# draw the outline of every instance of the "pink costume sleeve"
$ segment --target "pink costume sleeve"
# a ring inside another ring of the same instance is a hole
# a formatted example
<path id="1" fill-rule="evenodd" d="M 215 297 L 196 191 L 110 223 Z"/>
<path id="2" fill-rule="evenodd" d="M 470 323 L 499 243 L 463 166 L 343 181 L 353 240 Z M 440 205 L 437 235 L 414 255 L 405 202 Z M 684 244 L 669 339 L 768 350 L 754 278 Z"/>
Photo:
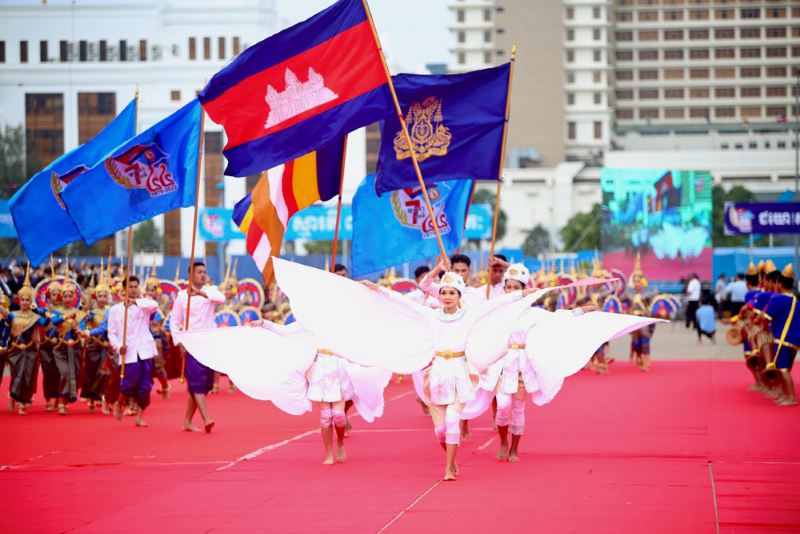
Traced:
<path id="1" fill-rule="evenodd" d="M 419 289 L 424 293 L 434 298 L 438 299 L 440 286 L 438 283 L 434 282 L 430 272 L 428 272 L 419 283 Z"/>
<path id="2" fill-rule="evenodd" d="M 211 302 L 215 304 L 221 304 L 225 302 L 225 297 L 216 286 L 207 286 L 203 288 L 203 291 Z"/>
<path id="3" fill-rule="evenodd" d="M 140 298 L 136 300 L 136 304 L 145 314 L 150 315 L 158 309 L 158 305 L 156 301 L 148 298 Z"/>
<path id="4" fill-rule="evenodd" d="M 312 333 L 319 343 L 346 359 L 361 365 L 382 367 L 396 373 L 408 374 L 423 368 L 429 361 L 435 349 L 433 330 L 426 316 L 428 309 L 399 297 L 373 291 L 358 283 L 325 271 L 274 258 L 275 273 L 279 286 L 290 299 L 293 311 L 299 322 Z"/>
<path id="5" fill-rule="evenodd" d="M 185 322 L 185 301 L 186 294 L 185 289 L 178 293 L 178 294 L 173 303 L 169 319 L 170 325 L 170 330 L 174 338 L 176 332 L 180 332 L 184 330 Z"/>

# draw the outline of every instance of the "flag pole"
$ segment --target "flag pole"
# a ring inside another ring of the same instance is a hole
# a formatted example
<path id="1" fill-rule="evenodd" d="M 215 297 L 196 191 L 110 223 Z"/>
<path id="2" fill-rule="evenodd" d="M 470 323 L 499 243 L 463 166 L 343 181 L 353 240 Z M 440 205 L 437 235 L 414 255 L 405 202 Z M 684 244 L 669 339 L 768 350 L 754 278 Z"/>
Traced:
<path id="1" fill-rule="evenodd" d="M 334 236 L 332 251 L 331 272 L 334 272 L 336 263 L 337 249 L 340 223 L 340 219 L 342 204 L 342 196 L 345 167 L 347 140 L 347 136 L 344 136 L 343 147 L 339 189 L 337 207 L 337 211 Z"/>
<path id="2" fill-rule="evenodd" d="M 439 228 L 422 175 L 406 122 L 405 121 L 386 61 L 368 4 L 366 0 L 361 0 L 367 16 L 386 76 L 389 88 L 395 105 L 396 111 L 401 127 L 402 132 L 410 151 L 412 163 L 419 183 L 438 243 L 443 260 L 446 260 L 447 256 L 441 236 Z"/>
<path id="3" fill-rule="evenodd" d="M 470 210 L 472 205 L 476 187 L 476 180 L 473 180 L 472 183 L 470 194 L 467 205 L 465 213 L 464 221 L 462 230 L 465 235 Z M 461 245 L 456 250 L 456 254 L 460 253 Z M 463 234 L 462 236 L 462 243 L 463 241 Z"/>
<path id="4" fill-rule="evenodd" d="M 508 125 L 510 115 L 511 93 L 516 56 L 516 51 L 517 47 L 516 42 L 513 42 L 510 60 L 509 76 L 503 133 L 496 191 L 496 195 L 493 218 L 492 235 L 489 260 L 494 257 L 496 240 L 502 180 L 506 146 Z M 486 289 L 486 298 L 489 298 L 491 288 L 491 284 L 487 282 Z"/>
<path id="5" fill-rule="evenodd" d="M 133 233 L 133 225 L 128 226 L 127 243 L 127 255 L 125 275 L 125 291 L 124 300 L 123 323 L 123 328 L 122 347 L 125 347 L 127 353 L 127 321 L 128 315 L 129 291 Z M 138 136 L 139 116 L 139 85 L 137 81 L 135 92 L 136 109 L 134 133 Z M 125 373 L 125 355 L 120 354 L 120 380 L 124 379 Z"/>
<path id="6" fill-rule="evenodd" d="M 189 278 L 187 288 L 187 303 L 186 308 L 184 330 L 188 330 L 190 316 L 191 298 L 195 259 L 195 254 L 198 219 L 198 210 L 202 160 L 204 148 L 204 127 L 205 111 L 201 107 L 200 128 L 200 135 L 197 159 L 197 165 L 193 219 L 192 236 L 190 260 Z M 180 382 L 185 383 L 186 352 L 184 347 Z"/>

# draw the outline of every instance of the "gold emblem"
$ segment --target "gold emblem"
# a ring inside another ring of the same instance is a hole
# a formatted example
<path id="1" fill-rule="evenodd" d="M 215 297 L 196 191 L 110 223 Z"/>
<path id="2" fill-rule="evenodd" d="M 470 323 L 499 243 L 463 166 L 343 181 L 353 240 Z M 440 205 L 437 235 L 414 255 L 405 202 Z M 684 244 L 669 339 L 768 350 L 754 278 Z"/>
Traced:
<path id="1" fill-rule="evenodd" d="M 432 96 L 424 99 L 421 103 L 417 102 L 412 104 L 405 118 L 417 160 L 421 162 L 432 156 L 446 156 L 452 137 L 450 131 L 443 123 L 441 99 Z M 407 159 L 412 156 L 404 135 L 399 131 L 393 142 L 397 160 Z"/>
<path id="2" fill-rule="evenodd" d="M 54 196 L 58 203 L 61 208 L 65 210 L 65 205 L 62 199 L 60 194 L 64 186 L 57 173 L 53 172 L 51 174 L 51 188 Z"/>

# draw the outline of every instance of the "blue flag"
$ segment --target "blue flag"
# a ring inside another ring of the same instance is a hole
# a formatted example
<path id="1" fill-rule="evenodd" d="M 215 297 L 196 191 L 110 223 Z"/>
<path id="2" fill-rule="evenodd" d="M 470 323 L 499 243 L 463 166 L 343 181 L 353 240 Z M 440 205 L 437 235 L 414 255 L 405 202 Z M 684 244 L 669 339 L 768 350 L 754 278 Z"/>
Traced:
<path id="1" fill-rule="evenodd" d="M 375 192 L 375 175 L 368 175 L 359 186 L 353 199 L 352 208 L 353 220 L 352 273 L 354 277 L 377 271 L 406 262 L 438 255 L 439 249 L 432 223 L 419 187 L 401 189 L 380 197 Z M 445 248 L 450 251 L 458 248 L 461 242 L 467 206 L 472 186 L 472 180 L 456 180 L 428 185 L 428 191 Z"/>
<path id="2" fill-rule="evenodd" d="M 20 241 L 28 257 L 33 264 L 41 263 L 51 252 L 82 237 L 66 211 L 62 196 L 65 191 L 83 179 L 82 174 L 103 159 L 110 151 L 135 135 L 137 106 L 135 98 L 127 105 L 123 111 L 94 138 L 57 159 L 32 177 L 10 200 L 9 206 Z"/>
<path id="3" fill-rule="evenodd" d="M 510 63 L 501 66 L 462 74 L 446 75 L 422 75 L 402 74 L 393 77 L 394 85 L 425 182 L 472 179 L 487 180 L 498 180 L 510 70 Z M 376 174 L 376 189 L 378 194 L 406 187 L 415 187 L 418 183 L 411 159 L 411 153 L 397 117 L 393 116 L 382 123 L 380 150 Z"/>
<path id="4" fill-rule="evenodd" d="M 196 180 L 200 134 L 201 106 L 196 99 L 176 112 L 117 148 L 104 160 L 85 172 L 81 179 L 65 191 L 62 196 L 68 211 L 85 242 L 90 244 L 121 229 L 179 207 L 191 206 L 195 203 Z"/>

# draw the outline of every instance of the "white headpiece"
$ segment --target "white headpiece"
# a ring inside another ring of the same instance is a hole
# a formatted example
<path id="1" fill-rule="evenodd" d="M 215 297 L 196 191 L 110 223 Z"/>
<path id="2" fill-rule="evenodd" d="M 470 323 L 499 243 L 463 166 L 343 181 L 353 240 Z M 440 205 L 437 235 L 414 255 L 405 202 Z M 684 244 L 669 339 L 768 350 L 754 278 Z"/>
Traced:
<path id="1" fill-rule="evenodd" d="M 440 284 L 440 288 L 446 287 L 450 287 L 456 289 L 463 296 L 465 289 L 465 284 L 463 278 L 458 274 L 454 272 L 447 272 L 441 277 Z"/>
<path id="2" fill-rule="evenodd" d="M 522 263 L 510 264 L 504 275 L 504 282 L 510 280 L 514 280 L 518 281 L 525 287 L 528 285 L 530 277 L 529 271 Z"/>

